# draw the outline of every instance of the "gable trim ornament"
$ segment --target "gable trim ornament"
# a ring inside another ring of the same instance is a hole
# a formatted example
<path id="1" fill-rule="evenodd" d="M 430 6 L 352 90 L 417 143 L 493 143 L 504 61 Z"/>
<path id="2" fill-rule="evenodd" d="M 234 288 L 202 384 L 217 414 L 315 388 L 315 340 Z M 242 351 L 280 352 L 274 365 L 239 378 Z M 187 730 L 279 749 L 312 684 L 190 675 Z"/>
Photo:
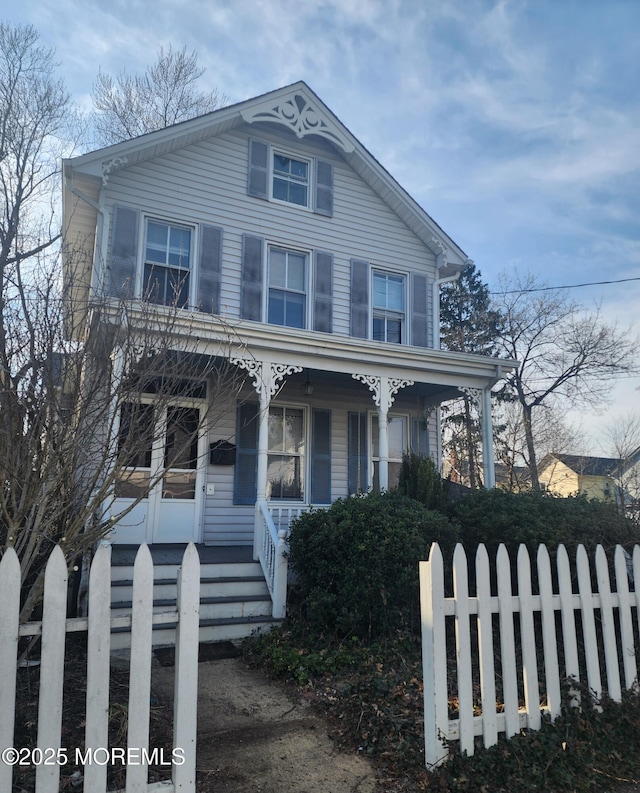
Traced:
<path id="1" fill-rule="evenodd" d="M 301 93 L 297 93 L 292 97 L 276 100 L 271 99 L 240 112 L 244 121 L 250 124 L 256 122 L 274 122 L 289 128 L 301 139 L 308 135 L 318 135 L 341 148 L 346 153 L 352 153 L 354 147 L 338 126 L 328 119 L 324 115 L 308 98 Z"/>

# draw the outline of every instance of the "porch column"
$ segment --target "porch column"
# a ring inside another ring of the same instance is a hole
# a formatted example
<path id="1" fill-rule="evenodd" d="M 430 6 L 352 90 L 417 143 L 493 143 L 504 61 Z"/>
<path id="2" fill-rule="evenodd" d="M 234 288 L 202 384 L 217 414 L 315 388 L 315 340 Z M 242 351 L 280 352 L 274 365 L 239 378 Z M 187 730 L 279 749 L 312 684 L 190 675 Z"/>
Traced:
<path id="1" fill-rule="evenodd" d="M 495 475 L 492 420 L 491 388 L 486 386 L 483 390 L 482 431 L 483 459 L 483 468 L 485 488 L 495 488 Z"/>
<path id="2" fill-rule="evenodd" d="M 256 517 L 254 529 L 254 558 L 257 558 L 257 539 L 255 534 L 258 525 L 257 514 L 260 502 L 266 500 L 267 475 L 268 463 L 268 444 L 269 410 L 271 400 L 282 385 L 281 381 L 289 374 L 302 371 L 302 367 L 297 365 L 276 364 L 266 361 L 242 358 L 232 358 L 231 363 L 245 369 L 253 379 L 252 384 L 259 397 L 259 414 L 258 437 L 256 495 Z"/>
<path id="3" fill-rule="evenodd" d="M 414 381 L 397 378 L 390 378 L 386 376 L 375 376 L 360 374 L 352 374 L 353 378 L 367 385 L 371 391 L 377 408 L 379 429 L 378 445 L 379 457 L 379 480 L 380 490 L 388 490 L 388 475 L 388 413 L 400 388 L 413 385 Z"/>
<path id="4" fill-rule="evenodd" d="M 488 489 L 495 487 L 495 472 L 493 448 L 492 410 L 491 405 L 491 387 L 481 388 L 467 387 L 463 386 L 458 388 L 475 403 L 478 409 L 482 436 L 482 456 L 484 487 Z"/>

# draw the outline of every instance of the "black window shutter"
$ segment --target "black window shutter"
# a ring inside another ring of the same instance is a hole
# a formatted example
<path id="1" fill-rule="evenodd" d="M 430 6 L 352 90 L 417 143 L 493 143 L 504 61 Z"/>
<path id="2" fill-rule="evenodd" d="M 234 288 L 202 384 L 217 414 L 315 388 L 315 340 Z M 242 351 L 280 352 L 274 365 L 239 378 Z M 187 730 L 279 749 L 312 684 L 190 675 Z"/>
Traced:
<path id="1" fill-rule="evenodd" d="M 201 228 L 200 247 L 199 278 L 198 305 L 201 311 L 215 314 L 220 313 L 221 254 L 222 246 L 222 229 L 204 224 Z"/>
<path id="2" fill-rule="evenodd" d="M 356 259 L 351 259 L 351 336 L 362 338 L 369 338 L 369 262 Z"/>
<path id="3" fill-rule="evenodd" d="M 428 424 L 425 419 L 412 419 L 412 431 L 411 448 L 412 452 L 425 456 L 429 455 L 429 441 Z"/>
<path id="4" fill-rule="evenodd" d="M 350 496 L 368 489 L 368 459 L 367 416 L 366 412 L 348 412 L 348 492 Z"/>
<path id="5" fill-rule="evenodd" d="M 264 239 L 248 235 L 243 235 L 243 246 L 241 280 L 241 318 L 258 321 L 262 320 L 262 295 L 263 273 L 263 247 Z"/>
<path id="6" fill-rule="evenodd" d="M 311 504 L 331 504 L 331 410 L 312 409 L 312 444 L 311 467 Z"/>
<path id="7" fill-rule="evenodd" d="M 411 343 L 415 346 L 428 347 L 428 325 L 427 302 L 427 276 L 420 274 L 412 273 L 412 306 L 411 329 Z"/>
<path id="8" fill-rule="evenodd" d="M 111 256 L 105 285 L 108 296 L 127 298 L 132 297 L 134 288 L 137 262 L 138 234 L 139 211 L 128 206 L 116 205 L 113 211 L 113 227 L 111 245 Z"/>
<path id="9" fill-rule="evenodd" d="M 321 160 L 316 160 L 316 164 L 315 173 L 316 177 L 315 182 L 315 202 L 314 209 L 315 213 L 329 217 L 333 217 L 333 165 L 329 162 Z"/>
<path id="10" fill-rule="evenodd" d="M 257 490 L 258 420 L 259 404 L 252 402 L 238 402 L 237 417 L 236 444 L 236 457 L 234 487 L 234 504 L 254 505 L 256 501 Z"/>
<path id="11" fill-rule="evenodd" d="M 321 251 L 314 251 L 314 312 L 313 329 L 322 332 L 331 333 L 333 329 L 333 316 L 332 312 L 333 294 L 333 254 Z"/>
<path id="12" fill-rule="evenodd" d="M 248 175 L 247 190 L 248 194 L 257 197 L 264 199 L 268 199 L 268 164 L 269 148 L 267 143 L 253 139 L 249 139 L 248 164 Z"/>

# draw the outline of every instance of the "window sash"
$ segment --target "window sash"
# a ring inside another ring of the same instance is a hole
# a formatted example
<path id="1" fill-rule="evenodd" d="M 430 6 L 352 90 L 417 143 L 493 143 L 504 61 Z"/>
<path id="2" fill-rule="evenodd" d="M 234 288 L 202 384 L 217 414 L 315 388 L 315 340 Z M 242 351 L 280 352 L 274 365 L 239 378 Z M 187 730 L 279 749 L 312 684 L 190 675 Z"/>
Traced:
<path id="1" fill-rule="evenodd" d="M 279 152 L 272 152 L 272 199 L 305 207 L 309 207 L 310 163 L 305 160 L 301 160 Z"/>
<path id="2" fill-rule="evenodd" d="M 309 258 L 307 254 L 297 251 L 291 251 L 271 246 L 269 249 L 267 322 L 287 327 L 306 328 L 307 324 L 307 274 Z"/>
<path id="3" fill-rule="evenodd" d="M 400 344 L 404 343 L 406 314 L 405 313 L 405 288 L 406 280 L 404 275 L 374 271 L 372 275 L 372 340 Z"/>
<path id="4" fill-rule="evenodd" d="M 190 304 L 192 240 L 192 228 L 150 219 L 146 220 L 145 258 L 142 279 L 142 297 L 151 302 L 163 305 L 175 305 L 181 308 L 186 307 Z"/>
<path id="5" fill-rule="evenodd" d="M 304 409 L 281 406 L 270 406 L 269 413 L 268 450 L 267 469 L 267 500 L 304 500 L 305 480 L 306 415 Z"/>

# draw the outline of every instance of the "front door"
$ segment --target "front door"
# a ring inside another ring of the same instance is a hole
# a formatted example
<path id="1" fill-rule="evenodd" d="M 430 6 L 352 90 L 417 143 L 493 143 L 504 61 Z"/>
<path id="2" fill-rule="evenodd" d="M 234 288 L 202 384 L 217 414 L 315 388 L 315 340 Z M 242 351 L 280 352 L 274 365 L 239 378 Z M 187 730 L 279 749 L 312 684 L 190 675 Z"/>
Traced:
<path id="1" fill-rule="evenodd" d="M 140 446 L 130 458 L 116 486 L 116 497 L 112 509 L 113 515 L 130 509 L 117 523 L 110 537 L 112 542 L 129 544 L 152 543 L 185 543 L 200 540 L 203 498 L 206 440 L 200 424 L 201 412 L 199 406 L 175 404 L 161 407 L 151 404 L 121 406 L 121 437 L 129 431 L 138 431 L 143 439 Z M 135 504 L 136 499 L 148 489 L 147 493 Z"/>

